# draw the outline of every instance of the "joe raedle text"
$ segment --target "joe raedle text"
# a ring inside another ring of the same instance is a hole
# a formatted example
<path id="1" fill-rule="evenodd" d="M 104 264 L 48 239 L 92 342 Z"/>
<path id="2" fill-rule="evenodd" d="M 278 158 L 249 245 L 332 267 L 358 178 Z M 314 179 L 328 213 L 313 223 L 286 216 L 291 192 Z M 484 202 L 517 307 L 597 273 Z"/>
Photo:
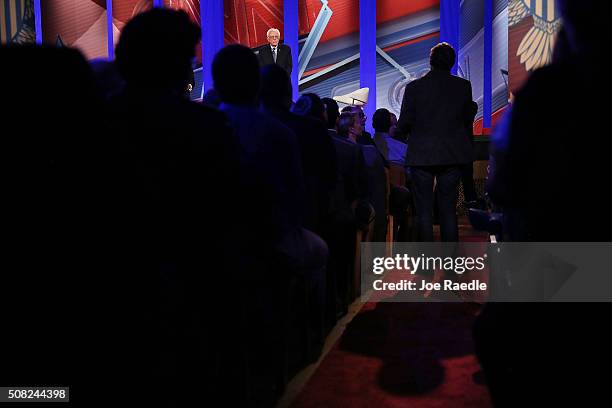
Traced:
<path id="1" fill-rule="evenodd" d="M 385 282 L 381 279 L 373 281 L 373 289 L 377 291 L 427 291 L 431 290 L 466 291 L 487 291 L 487 283 L 477 279 L 467 282 L 458 282 L 448 279 L 446 279 L 441 282 L 431 282 L 423 281 L 417 282 L 413 281 L 403 280 L 396 282 Z"/>

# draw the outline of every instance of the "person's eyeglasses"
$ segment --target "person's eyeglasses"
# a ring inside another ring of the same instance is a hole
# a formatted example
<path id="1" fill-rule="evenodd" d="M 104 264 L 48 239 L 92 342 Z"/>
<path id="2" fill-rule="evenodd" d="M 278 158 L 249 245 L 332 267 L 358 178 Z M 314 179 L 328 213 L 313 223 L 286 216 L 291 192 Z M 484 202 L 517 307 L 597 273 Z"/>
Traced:
<path id="1" fill-rule="evenodd" d="M 274 39 L 278 39 L 281 37 L 277 36 L 270 36 L 267 38 Z"/>

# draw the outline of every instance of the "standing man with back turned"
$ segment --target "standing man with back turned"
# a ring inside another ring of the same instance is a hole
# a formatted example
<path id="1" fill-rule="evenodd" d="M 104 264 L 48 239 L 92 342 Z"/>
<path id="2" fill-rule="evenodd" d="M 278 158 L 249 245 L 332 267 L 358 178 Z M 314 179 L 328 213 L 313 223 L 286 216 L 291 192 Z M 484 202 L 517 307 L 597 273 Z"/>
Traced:
<path id="1" fill-rule="evenodd" d="M 261 67 L 273 64 L 277 64 L 281 67 L 290 75 L 292 70 L 292 58 L 290 46 L 284 44 L 280 44 L 280 31 L 275 28 L 270 28 L 267 32 L 267 39 L 270 45 L 266 45 L 260 48 L 258 56 L 259 62 Z"/>
<path id="2" fill-rule="evenodd" d="M 432 48 L 430 54 L 431 71 L 422 78 L 412 81 L 406 86 L 397 129 L 403 134 L 408 134 L 407 145 L 406 166 L 410 167 L 417 219 L 417 226 L 420 240 L 426 242 L 433 241 L 434 180 L 436 180 L 440 221 L 441 239 L 446 242 L 456 242 L 458 238 L 456 207 L 461 166 L 472 161 L 471 129 L 472 93 L 470 82 L 450 74 L 456 58 L 454 49 L 448 43 L 440 43 Z"/>

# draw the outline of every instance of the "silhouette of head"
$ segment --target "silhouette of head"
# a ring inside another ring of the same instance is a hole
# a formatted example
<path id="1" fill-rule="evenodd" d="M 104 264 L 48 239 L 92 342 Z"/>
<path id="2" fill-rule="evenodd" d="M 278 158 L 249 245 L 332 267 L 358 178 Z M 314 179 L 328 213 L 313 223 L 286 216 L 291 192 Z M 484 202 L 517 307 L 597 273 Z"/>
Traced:
<path id="1" fill-rule="evenodd" d="M 391 126 L 391 115 L 389 111 L 384 108 L 379 108 L 374 114 L 372 120 L 372 124 L 375 131 L 383 133 L 389 133 Z"/>
<path id="2" fill-rule="evenodd" d="M 290 78 L 286 71 L 276 64 L 272 64 L 265 67 L 261 70 L 262 77 L 262 83 L 260 97 L 261 104 L 268 108 L 275 108 L 287 111 L 291 108 L 292 100 L 292 86 Z"/>
<path id="3" fill-rule="evenodd" d="M 61 128 L 60 134 L 65 136 L 67 129 L 76 129 L 96 113 L 91 111 L 101 102 L 92 71 L 79 51 L 69 48 L 57 48 L 52 46 L 12 45 L 10 46 L 0 46 L 0 86 L 3 98 L 7 103 L 3 111 L 3 125 L 9 126 L 14 125 L 44 140 L 51 140 L 52 128 Z M 37 103 L 32 105 L 31 100 L 33 95 L 37 96 Z M 35 117 L 35 121 L 22 119 Z M 30 138 L 24 138 L 21 142 L 26 142 Z M 17 141 L 21 138 L 7 138 Z M 90 125 L 86 130 L 93 131 Z M 57 139 L 62 139 L 59 134 Z"/>
<path id="4" fill-rule="evenodd" d="M 327 123 L 327 119 L 324 105 L 319 96 L 313 93 L 305 93 L 298 99 L 292 109 L 292 112 L 302 116 L 307 116 Z"/>
<path id="5" fill-rule="evenodd" d="M 567 40 L 573 52 L 583 52 L 592 53 L 598 50 L 608 48 L 604 45 L 609 37 L 609 29 L 605 23 L 601 20 L 605 16 L 609 16 L 612 10 L 612 5 L 610 1 L 594 0 L 559 0 L 558 4 L 562 14 L 564 23 L 564 29 Z"/>
<path id="6" fill-rule="evenodd" d="M 351 111 L 344 111 L 340 116 L 338 120 L 338 134 L 343 137 L 347 138 L 356 144 L 357 137 L 360 136 L 363 130 L 361 125 L 361 121 L 356 113 Z"/>
<path id="7" fill-rule="evenodd" d="M 346 112 L 351 112 L 357 115 L 357 116 L 360 120 L 360 125 L 361 123 L 362 128 L 365 128 L 367 119 L 367 117 L 362 107 L 361 106 L 353 105 L 348 105 L 343 108 L 341 112 L 343 113 Z"/>
<path id="8" fill-rule="evenodd" d="M 327 129 L 335 129 L 336 127 L 339 116 L 340 116 L 339 107 L 336 101 L 330 98 L 323 98 L 322 101 L 324 105 L 327 115 Z"/>
<path id="9" fill-rule="evenodd" d="M 183 93 L 190 80 L 192 67 L 191 63 L 195 55 L 195 48 L 200 40 L 200 28 L 192 22 L 184 11 L 178 11 L 167 9 L 154 9 L 138 15 L 128 22 L 123 31 L 116 49 L 116 60 L 119 71 L 129 85 L 137 85 L 151 89 L 172 89 Z"/>
<path id="10" fill-rule="evenodd" d="M 450 71 L 453 66 L 455 62 L 456 56 L 455 52 L 452 46 L 446 42 L 442 42 L 433 47 L 430 52 L 430 64 L 432 68 L 445 71 Z"/>
<path id="11" fill-rule="evenodd" d="M 257 58 L 250 49 L 241 45 L 235 44 L 224 47 L 216 54 L 212 66 L 212 71 L 214 87 L 217 91 L 222 102 L 236 104 L 255 104 L 259 93 L 261 80 L 259 64 Z"/>

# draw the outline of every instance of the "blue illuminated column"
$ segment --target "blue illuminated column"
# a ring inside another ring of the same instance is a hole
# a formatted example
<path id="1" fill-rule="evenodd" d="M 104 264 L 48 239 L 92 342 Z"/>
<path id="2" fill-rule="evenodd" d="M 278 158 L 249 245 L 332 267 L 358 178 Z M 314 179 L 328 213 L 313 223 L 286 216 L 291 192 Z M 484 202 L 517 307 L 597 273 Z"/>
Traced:
<path id="1" fill-rule="evenodd" d="M 35 28 L 36 44 L 42 44 L 42 31 L 41 8 L 41 0 L 34 0 L 34 8 Z"/>
<path id="2" fill-rule="evenodd" d="M 484 58 L 483 91 L 483 129 L 491 129 L 492 109 L 492 48 L 493 26 L 493 0 L 484 0 Z"/>
<path id="3" fill-rule="evenodd" d="M 114 59 L 114 47 L 113 24 L 113 17 L 112 4 L 112 0 L 106 0 L 107 24 L 107 35 L 108 57 L 110 59 Z"/>
<path id="4" fill-rule="evenodd" d="M 292 66 L 291 81 L 293 89 L 293 100 L 296 101 L 299 95 L 298 80 L 298 21 L 298 0 L 284 0 L 284 43 L 291 48 Z"/>
<path id="5" fill-rule="evenodd" d="M 460 23 L 461 17 L 460 0 L 440 0 L 440 42 L 446 42 L 452 46 L 456 52 L 457 58 L 452 69 L 453 74 L 457 73 L 459 49 L 460 45 L 459 41 L 460 31 Z"/>
<path id="6" fill-rule="evenodd" d="M 212 71 L 212 62 L 216 53 L 224 46 L 224 14 L 223 0 L 201 0 L 201 7 L 202 47 L 203 79 L 204 93 L 213 88 Z"/>
<path id="7" fill-rule="evenodd" d="M 367 117 L 367 121 L 366 130 L 373 134 L 371 123 L 372 118 L 376 108 L 376 0 L 360 0 L 360 88 L 369 87 L 368 103 L 365 105 L 364 110 Z"/>
<path id="8" fill-rule="evenodd" d="M 163 0 L 153 0 L 153 7 L 160 8 L 164 7 L 163 6 Z"/>

